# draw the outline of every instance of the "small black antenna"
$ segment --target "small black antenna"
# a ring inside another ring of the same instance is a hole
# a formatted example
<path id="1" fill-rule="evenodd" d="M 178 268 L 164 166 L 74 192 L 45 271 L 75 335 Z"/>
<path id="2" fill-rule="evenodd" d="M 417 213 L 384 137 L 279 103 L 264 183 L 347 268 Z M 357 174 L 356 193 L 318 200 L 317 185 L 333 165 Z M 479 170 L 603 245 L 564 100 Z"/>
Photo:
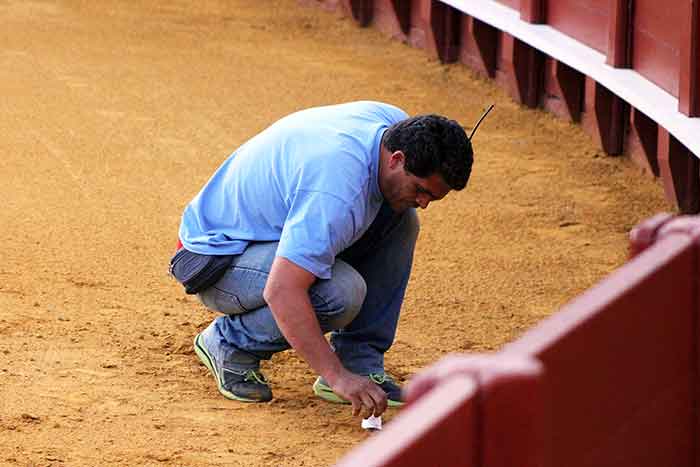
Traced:
<path id="1" fill-rule="evenodd" d="M 468 138 L 470 142 L 472 138 L 481 123 L 488 114 L 493 108 L 495 104 L 491 104 L 482 115 L 471 132 Z"/>

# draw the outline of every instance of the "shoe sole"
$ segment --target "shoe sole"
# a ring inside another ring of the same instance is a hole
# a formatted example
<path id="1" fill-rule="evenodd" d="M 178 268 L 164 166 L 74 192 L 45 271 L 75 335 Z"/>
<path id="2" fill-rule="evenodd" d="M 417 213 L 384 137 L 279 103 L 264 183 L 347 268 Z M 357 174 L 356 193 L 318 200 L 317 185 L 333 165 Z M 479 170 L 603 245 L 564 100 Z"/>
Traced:
<path id="1" fill-rule="evenodd" d="M 341 398 L 333 392 L 331 388 L 325 384 L 321 382 L 320 378 L 317 378 L 312 387 L 315 394 L 322 399 L 332 403 L 347 404 L 351 403 Z M 392 400 L 389 399 L 387 402 L 388 407 L 400 407 L 404 405 L 404 402 Z"/>
<path id="2" fill-rule="evenodd" d="M 213 359 L 204 346 L 200 344 L 201 334 L 197 334 L 194 339 L 193 344 L 195 353 L 200 360 L 213 375 L 217 384 L 218 391 L 226 398 L 242 402 L 260 402 L 256 400 L 238 396 L 228 391 L 221 385 L 221 381 L 217 371 L 216 371 Z"/>

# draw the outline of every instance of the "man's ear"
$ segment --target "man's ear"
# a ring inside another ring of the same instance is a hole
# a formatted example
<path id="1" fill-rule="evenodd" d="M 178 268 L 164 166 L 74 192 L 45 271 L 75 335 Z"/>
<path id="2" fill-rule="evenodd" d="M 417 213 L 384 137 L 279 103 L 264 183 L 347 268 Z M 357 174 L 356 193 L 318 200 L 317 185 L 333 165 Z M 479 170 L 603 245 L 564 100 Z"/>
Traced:
<path id="1" fill-rule="evenodd" d="M 403 152 L 399 150 L 400 151 L 394 151 L 390 156 L 389 163 L 389 167 L 392 169 L 396 168 L 399 164 L 403 166 L 405 162 L 405 156 Z"/>

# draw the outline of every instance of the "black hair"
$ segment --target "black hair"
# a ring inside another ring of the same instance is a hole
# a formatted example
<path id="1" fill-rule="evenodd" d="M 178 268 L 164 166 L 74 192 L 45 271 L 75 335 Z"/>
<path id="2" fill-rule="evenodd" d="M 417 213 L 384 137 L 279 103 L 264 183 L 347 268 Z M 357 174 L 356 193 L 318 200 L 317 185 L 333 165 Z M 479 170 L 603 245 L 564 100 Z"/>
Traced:
<path id="1" fill-rule="evenodd" d="M 466 185 L 470 176 L 473 162 L 473 151 L 471 143 L 464 130 L 458 122 L 439 115 L 429 114 L 412 117 L 397 123 L 388 128 L 383 137 L 383 146 L 391 152 L 402 151 L 405 157 L 405 169 L 417 177 L 426 178 L 437 172 L 453 190 L 462 190 Z"/>

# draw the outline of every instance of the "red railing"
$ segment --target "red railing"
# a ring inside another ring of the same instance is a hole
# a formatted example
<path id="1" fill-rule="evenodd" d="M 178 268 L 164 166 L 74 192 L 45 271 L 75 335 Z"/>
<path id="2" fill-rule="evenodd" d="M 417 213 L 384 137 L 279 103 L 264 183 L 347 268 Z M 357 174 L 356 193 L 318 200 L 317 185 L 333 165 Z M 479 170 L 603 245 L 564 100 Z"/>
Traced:
<path id="1" fill-rule="evenodd" d="M 700 218 L 660 215 L 641 224 L 632 232 L 631 250 L 633 257 L 625 265 L 496 354 L 449 356 L 416 376 L 409 386 L 409 405 L 388 424 L 385 431 L 371 438 L 340 461 L 339 466 L 457 466 L 494 467 L 518 466 L 617 467 L 696 467 L 700 465 L 698 404 L 700 400 L 698 342 L 699 335 Z"/>
<path id="2" fill-rule="evenodd" d="M 686 213 L 700 213 L 700 120 L 691 117 L 700 117 L 700 0 L 665 2 L 648 0 L 302 0 L 352 15 L 362 26 L 373 25 L 392 36 L 424 49 L 431 55 L 445 62 L 460 62 L 497 81 L 519 102 L 530 107 L 542 107 L 562 117 L 580 123 L 608 154 L 629 154 L 649 175 L 661 177 L 667 197 Z"/>

